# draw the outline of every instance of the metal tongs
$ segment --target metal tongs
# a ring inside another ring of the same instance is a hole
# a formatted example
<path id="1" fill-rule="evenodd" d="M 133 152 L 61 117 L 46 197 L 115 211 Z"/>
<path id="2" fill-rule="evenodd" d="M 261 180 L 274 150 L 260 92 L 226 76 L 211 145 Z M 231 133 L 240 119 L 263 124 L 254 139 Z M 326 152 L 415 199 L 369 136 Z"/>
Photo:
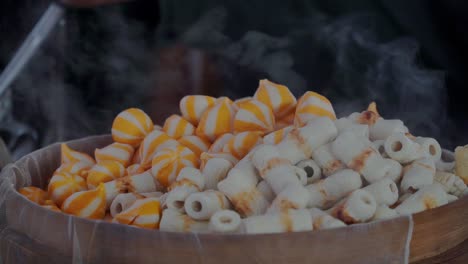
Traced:
<path id="1" fill-rule="evenodd" d="M 51 3 L 46 11 L 39 20 L 15 54 L 0 76 L 0 98 L 1 98 L 13 82 L 36 53 L 51 32 L 63 17 L 65 12 L 65 8 L 69 7 L 82 8 L 93 7 L 105 4 L 121 2 L 126 0 L 62 0 L 57 3 Z"/>

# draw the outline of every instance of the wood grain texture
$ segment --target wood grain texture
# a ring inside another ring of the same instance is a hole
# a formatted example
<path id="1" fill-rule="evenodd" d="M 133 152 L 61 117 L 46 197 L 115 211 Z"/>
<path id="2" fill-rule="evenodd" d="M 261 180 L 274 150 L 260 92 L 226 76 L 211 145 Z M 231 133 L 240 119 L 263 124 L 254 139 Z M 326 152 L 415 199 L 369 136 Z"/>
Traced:
<path id="1" fill-rule="evenodd" d="M 413 262 L 433 257 L 442 253 L 460 244 L 464 241 L 468 239 L 468 195 L 454 202 L 438 208 L 413 215 L 414 225 L 413 237 L 410 246 L 410 262 Z"/>

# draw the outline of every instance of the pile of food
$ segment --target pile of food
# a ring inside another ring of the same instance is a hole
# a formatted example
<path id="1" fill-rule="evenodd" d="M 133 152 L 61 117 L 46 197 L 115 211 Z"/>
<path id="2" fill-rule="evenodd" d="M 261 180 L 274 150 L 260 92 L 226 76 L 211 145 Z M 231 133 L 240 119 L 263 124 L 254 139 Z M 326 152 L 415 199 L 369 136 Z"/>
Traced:
<path id="1" fill-rule="evenodd" d="M 458 147 L 454 153 L 442 149 L 435 139 L 411 135 L 402 121 L 385 119 L 379 115 L 375 103 L 371 103 L 367 110 L 337 119 L 331 102 L 322 95 L 308 91 L 297 100 L 287 87 L 262 79 L 254 96 L 233 101 L 226 97 L 216 98 L 199 95 L 185 96 L 180 103 L 180 115 L 171 115 L 161 127 L 153 124 L 151 118 L 141 110 L 133 108 L 121 112 L 115 119 L 112 126 L 113 143 L 103 148 L 95 150 L 94 157 L 71 149 L 63 143 L 61 150 L 61 165 L 51 177 L 47 191 L 34 187 L 26 187 L 19 190 L 27 198 L 50 210 L 91 219 L 96 219 L 143 228 L 185 232 L 250 233 L 273 233 L 334 228 L 415 213 L 441 206 L 457 199 L 467 193 L 468 171 L 468 147 Z"/>

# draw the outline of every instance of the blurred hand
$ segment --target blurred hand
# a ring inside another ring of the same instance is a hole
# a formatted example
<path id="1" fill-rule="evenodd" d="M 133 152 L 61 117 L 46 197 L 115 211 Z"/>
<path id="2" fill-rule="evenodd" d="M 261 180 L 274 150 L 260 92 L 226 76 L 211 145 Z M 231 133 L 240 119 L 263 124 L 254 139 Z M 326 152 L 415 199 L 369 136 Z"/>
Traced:
<path id="1" fill-rule="evenodd" d="M 108 4 L 123 2 L 129 1 L 131 0 L 59 0 L 64 4 L 69 6 L 78 7 L 92 7 L 101 5 Z"/>

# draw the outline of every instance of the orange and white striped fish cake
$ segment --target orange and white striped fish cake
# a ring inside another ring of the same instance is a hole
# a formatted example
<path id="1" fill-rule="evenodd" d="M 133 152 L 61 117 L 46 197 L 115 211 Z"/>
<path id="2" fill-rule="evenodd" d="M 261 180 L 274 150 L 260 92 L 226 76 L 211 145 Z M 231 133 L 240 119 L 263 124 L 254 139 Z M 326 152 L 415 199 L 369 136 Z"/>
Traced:
<path id="1" fill-rule="evenodd" d="M 296 109 L 294 124 L 297 126 L 304 126 L 307 122 L 319 117 L 323 116 L 328 117 L 333 120 L 335 120 L 336 116 L 332 105 L 330 101 L 325 97 L 315 92 L 307 91 L 299 100 Z"/>
<path id="2" fill-rule="evenodd" d="M 213 97 L 201 95 L 190 95 L 182 98 L 179 105 L 181 114 L 184 118 L 191 123 L 196 126 L 199 122 L 204 112 L 215 103 L 216 99 Z"/>
<path id="3" fill-rule="evenodd" d="M 258 144 L 262 143 L 262 132 L 253 132 L 249 131 L 247 132 L 242 132 L 236 135 L 227 142 L 223 149 L 223 152 L 231 153 L 235 157 L 240 160 L 246 155 L 247 155 L 252 148 Z"/>
<path id="4" fill-rule="evenodd" d="M 281 142 L 288 134 L 294 127 L 295 126 L 288 126 L 264 136 L 263 141 L 263 143 L 273 145 L 275 145 Z"/>
<path id="5" fill-rule="evenodd" d="M 93 166 L 94 165 L 87 162 L 79 161 L 75 161 L 77 162 L 66 163 L 61 165 L 54 173 L 54 174 L 58 173 L 65 172 L 69 173 L 73 175 L 78 175 L 86 179 L 89 171 Z"/>
<path id="6" fill-rule="evenodd" d="M 155 130 L 146 136 L 141 145 L 139 149 L 140 163 L 143 169 L 150 169 L 152 160 L 155 154 L 160 150 L 167 147 L 175 147 L 181 144 L 162 131 Z"/>
<path id="7" fill-rule="evenodd" d="M 91 168 L 88 174 L 87 180 L 87 184 L 89 189 L 93 189 L 97 187 L 101 183 L 105 183 L 116 179 L 124 176 L 126 172 L 125 167 L 120 163 L 116 161 L 108 160 L 104 160 Z"/>
<path id="8" fill-rule="evenodd" d="M 219 98 L 214 105 L 206 110 L 203 114 L 196 130 L 196 135 L 209 140 L 212 142 L 218 137 L 224 134 L 232 131 L 233 121 L 234 120 L 235 110 L 233 106 L 233 102 L 227 98 Z"/>
<path id="9" fill-rule="evenodd" d="M 286 116 L 281 119 L 276 121 L 275 126 L 275 130 L 278 130 L 288 126 L 294 125 L 295 114 L 294 112 Z"/>
<path id="10" fill-rule="evenodd" d="M 242 104 L 236 114 L 234 118 L 234 132 L 255 131 L 260 131 L 264 133 L 268 133 L 274 130 L 275 122 L 275 118 L 273 112 L 270 107 L 263 103 L 255 99 L 249 101 Z"/>
<path id="11" fill-rule="evenodd" d="M 112 126 L 112 136 L 115 142 L 132 145 L 132 146 L 136 147 L 140 144 L 147 134 L 153 131 L 154 127 L 153 123 L 151 119 L 146 113 L 139 109 L 131 108 L 120 112 L 114 120 Z"/>
<path id="12" fill-rule="evenodd" d="M 239 108 L 245 103 L 246 103 L 254 99 L 253 97 L 242 97 L 244 98 L 240 98 L 234 101 L 234 107 Z"/>
<path id="13" fill-rule="evenodd" d="M 209 153 L 215 153 L 222 152 L 223 147 L 227 144 L 227 143 L 234 135 L 230 133 L 226 133 L 219 137 L 213 142 L 208 150 Z"/>
<path id="14" fill-rule="evenodd" d="M 117 223 L 129 225 L 144 228 L 151 229 L 155 229 L 159 228 L 159 224 L 161 213 L 161 206 L 160 202 L 158 198 L 152 197 L 138 200 L 134 202 L 131 206 L 124 211 L 116 215 L 114 219 Z"/>
<path id="15" fill-rule="evenodd" d="M 82 191 L 87 189 L 86 181 L 82 177 L 77 175 L 73 175 L 65 172 L 61 172 L 53 175 L 48 185 L 48 190 L 49 198 L 55 202 L 59 207 L 63 202 L 63 201 L 75 192 Z"/>
<path id="16" fill-rule="evenodd" d="M 254 98 L 260 101 L 268 106 L 272 109 L 276 119 L 280 119 L 285 116 L 293 112 L 297 102 L 295 96 L 291 92 L 286 86 L 274 83 L 266 79 L 260 81 L 257 90 L 254 95 Z"/>
<path id="17" fill-rule="evenodd" d="M 209 151 L 208 150 L 210 146 L 210 142 L 204 139 L 194 135 L 189 135 L 191 136 L 185 136 L 179 139 L 178 142 L 182 145 L 188 148 L 198 156 L 203 152 Z"/>
<path id="18" fill-rule="evenodd" d="M 238 163 L 239 160 L 231 153 L 223 152 L 218 152 L 214 153 L 208 152 L 203 152 L 200 156 L 200 170 L 203 170 L 208 160 L 215 158 L 222 158 L 232 163 L 234 165 L 233 166 Z"/>
<path id="19" fill-rule="evenodd" d="M 171 115 L 170 117 L 166 119 L 165 124 L 164 122 L 163 130 L 166 134 L 175 139 L 179 139 L 183 136 L 193 135 L 195 131 L 195 127 L 189 122 L 180 116 L 178 115 Z"/>
<path id="20" fill-rule="evenodd" d="M 127 144 L 117 143 L 117 142 L 109 145 L 103 148 L 95 150 L 95 157 L 97 162 L 99 163 L 106 160 L 111 160 L 116 161 L 120 163 L 125 167 L 126 167 L 130 164 L 134 154 L 135 150 L 131 145 Z"/>
<path id="21" fill-rule="evenodd" d="M 44 202 L 48 199 L 48 195 L 47 192 L 37 187 L 31 186 L 27 187 L 26 187 L 19 189 L 19 193 L 21 194 L 31 201 L 41 205 L 46 203 Z"/>
<path id="22" fill-rule="evenodd" d="M 151 170 L 152 174 L 158 181 L 161 185 L 167 188 L 171 184 L 175 181 L 178 174 L 182 168 L 187 167 L 193 167 L 197 168 L 199 164 L 199 158 L 188 148 L 180 145 L 174 148 L 166 148 L 161 150 L 157 152 L 152 161 L 152 166 Z"/>
<path id="23" fill-rule="evenodd" d="M 63 203 L 61 207 L 62 211 L 65 213 L 85 218 L 94 219 L 101 219 L 105 216 L 106 210 L 106 193 L 105 189 L 104 184 L 101 183 L 96 189 L 92 190 L 77 192 L 68 197 Z"/>
<path id="24" fill-rule="evenodd" d="M 145 172 L 145 171 L 141 165 L 139 164 L 132 164 L 126 168 L 126 174 L 124 175 L 129 176 L 139 174 Z"/>
<path id="25" fill-rule="evenodd" d="M 43 207 L 50 210 L 57 212 L 61 212 L 60 208 L 51 200 L 46 200 L 42 206 Z"/>
<path id="26" fill-rule="evenodd" d="M 67 145 L 63 142 L 61 145 L 61 163 L 63 164 L 81 161 L 82 162 L 89 163 L 87 164 L 93 165 L 95 164 L 95 160 L 89 155 L 88 154 L 73 150 Z"/>

